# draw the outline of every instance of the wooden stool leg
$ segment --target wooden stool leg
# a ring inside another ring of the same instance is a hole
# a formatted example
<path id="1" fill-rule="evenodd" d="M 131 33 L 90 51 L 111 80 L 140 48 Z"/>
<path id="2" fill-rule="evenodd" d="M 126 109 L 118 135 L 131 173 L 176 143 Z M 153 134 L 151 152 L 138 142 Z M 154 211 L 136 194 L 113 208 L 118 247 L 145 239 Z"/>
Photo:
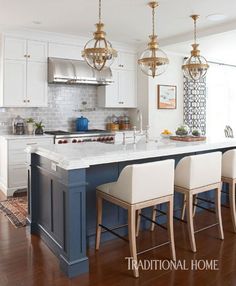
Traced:
<path id="1" fill-rule="evenodd" d="M 224 239 L 223 227 L 222 223 L 221 208 L 221 186 L 215 190 L 215 204 L 216 218 L 218 223 L 219 233 L 220 239 Z"/>
<path id="2" fill-rule="evenodd" d="M 158 206 L 154 206 L 153 208 L 152 215 L 152 220 L 155 221 L 156 221 L 157 212 L 156 207 Z M 155 223 L 151 223 L 151 231 L 154 231 L 155 225 Z"/>
<path id="3" fill-rule="evenodd" d="M 181 215 L 181 219 L 184 220 L 186 208 L 186 195 L 184 195 L 183 199 L 183 203 Z"/>
<path id="4" fill-rule="evenodd" d="M 102 225 L 102 209 L 103 199 L 99 196 L 97 195 L 96 203 L 97 205 L 97 219 L 96 236 L 96 250 L 99 250 L 100 244 L 101 233 L 102 229 L 100 225 L 101 223 Z"/>
<path id="5" fill-rule="evenodd" d="M 168 204 L 167 215 L 168 224 L 167 222 L 168 233 L 170 242 L 170 248 L 171 252 L 172 260 L 176 261 L 176 257 L 175 246 L 174 237 L 173 220 L 173 197 L 171 197 L 170 201 L 166 204 Z"/>
<path id="6" fill-rule="evenodd" d="M 193 252 L 196 252 L 196 245 L 194 233 L 193 218 L 193 195 L 190 193 L 188 193 L 186 197 L 186 206 L 187 222 L 189 237 L 191 248 Z"/>
<path id="7" fill-rule="evenodd" d="M 196 212 L 196 208 L 197 208 L 195 204 L 197 204 L 197 199 L 198 199 L 197 195 L 198 194 L 194 195 L 194 201 L 193 199 L 194 204 L 193 209 L 193 218 L 195 216 Z"/>
<path id="8" fill-rule="evenodd" d="M 136 225 L 136 237 L 138 237 L 140 229 L 141 218 L 140 213 L 141 215 L 141 210 L 137 210 L 137 214 Z"/>
<path id="9" fill-rule="evenodd" d="M 231 215 L 233 226 L 234 232 L 236 232 L 236 216 L 235 199 L 235 184 L 234 179 L 230 185 L 229 183 L 229 195 L 230 207 Z"/>
<path id="10" fill-rule="evenodd" d="M 134 206 L 130 206 L 128 210 L 128 221 L 129 239 L 130 253 L 134 263 L 132 264 L 133 268 L 134 277 L 139 277 L 139 272 L 137 267 L 134 267 L 138 265 L 137 257 L 136 238 L 136 210 L 132 207 Z"/>

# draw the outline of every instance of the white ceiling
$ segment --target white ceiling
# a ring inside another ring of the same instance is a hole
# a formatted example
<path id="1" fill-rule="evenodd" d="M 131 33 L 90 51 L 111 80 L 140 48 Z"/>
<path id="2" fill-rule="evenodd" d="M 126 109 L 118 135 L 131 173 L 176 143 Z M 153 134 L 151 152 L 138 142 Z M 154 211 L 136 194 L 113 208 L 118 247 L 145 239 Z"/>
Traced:
<path id="1" fill-rule="evenodd" d="M 26 28 L 52 32 L 85 36 L 90 36 L 94 29 L 94 25 L 97 21 L 98 7 L 98 0 L 0 0 L 0 25 L 4 29 Z M 235 28 L 236 30 L 236 0 L 159 0 L 160 6 L 157 11 L 157 29 L 159 37 L 162 41 L 167 43 L 176 42 L 181 35 L 190 37 L 192 29 L 192 23 L 189 15 L 196 12 L 202 16 L 199 22 L 199 30 L 211 33 L 211 29 L 215 31 L 225 26 L 225 30 Z M 151 29 L 151 10 L 146 6 L 147 0 L 103 0 L 103 20 L 106 25 L 105 28 L 109 39 L 129 43 L 138 43 L 146 41 Z M 217 13 L 225 14 L 228 17 L 222 22 L 217 24 L 206 19 L 206 15 Z M 31 23 L 38 20 L 43 23 L 39 25 Z"/>
<path id="2" fill-rule="evenodd" d="M 209 61 L 213 61 L 221 63 L 230 64 L 236 65 L 236 58 L 235 54 L 236 48 L 236 30 L 227 32 L 215 35 L 213 35 L 201 38 L 198 39 L 199 46 L 201 53 L 201 55 L 205 57 Z M 166 52 L 173 52 L 188 57 L 192 48 L 191 46 L 192 42 L 185 42 L 163 47 Z"/>

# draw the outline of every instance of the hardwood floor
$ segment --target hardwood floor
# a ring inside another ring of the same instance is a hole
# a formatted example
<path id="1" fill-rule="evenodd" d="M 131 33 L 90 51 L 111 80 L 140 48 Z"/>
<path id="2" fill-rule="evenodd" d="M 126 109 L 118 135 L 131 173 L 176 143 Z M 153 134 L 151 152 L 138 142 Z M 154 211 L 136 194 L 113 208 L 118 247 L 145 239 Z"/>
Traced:
<path id="1" fill-rule="evenodd" d="M 156 285 L 160 286 L 177 285 L 214 285 L 218 286 L 227 285 L 236 285 L 236 235 L 232 231 L 232 227 L 229 209 L 222 208 L 225 239 L 223 242 L 218 239 L 218 231 L 217 227 L 207 230 L 196 235 L 197 251 L 195 254 L 191 252 L 187 234 L 187 229 L 185 224 L 175 221 L 175 235 L 177 259 L 184 261 L 185 259 L 188 267 L 192 260 L 210 260 L 214 259 L 219 260 L 219 270 L 200 271 L 180 270 L 164 270 L 140 271 L 140 279 L 133 278 L 132 271 L 127 271 L 127 261 L 125 257 L 129 256 L 129 251 L 128 244 L 120 240 L 116 240 L 101 244 L 100 252 L 95 252 L 92 248 L 89 252 L 90 261 L 90 273 L 82 275 L 79 278 L 69 279 L 60 271 L 58 261 L 44 243 L 35 236 L 30 236 L 28 228 L 15 229 L 7 219 L 1 214 L 0 217 L 0 286 L 76 286 L 74 285 L 86 286 L 90 285 L 99 286 L 113 285 L 146 286 Z M 165 231 L 157 226 L 152 234 L 150 231 L 142 232 L 138 240 L 138 248 L 143 249 L 153 244 L 164 242 L 167 236 Z M 149 259 L 165 260 L 170 258 L 170 253 L 168 245 L 156 250 L 140 255 L 140 260 Z M 209 213 L 204 212 L 203 214 L 198 214 L 196 218 L 196 228 L 210 223 L 214 222 L 214 215 Z"/>

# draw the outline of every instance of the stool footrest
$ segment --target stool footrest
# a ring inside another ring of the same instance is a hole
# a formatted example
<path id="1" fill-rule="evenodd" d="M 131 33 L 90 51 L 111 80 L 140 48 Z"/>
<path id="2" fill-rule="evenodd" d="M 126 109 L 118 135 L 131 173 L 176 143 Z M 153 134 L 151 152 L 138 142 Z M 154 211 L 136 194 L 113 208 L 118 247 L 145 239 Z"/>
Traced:
<path id="1" fill-rule="evenodd" d="M 215 211 L 211 209 L 207 208 L 197 204 L 192 204 L 195 206 L 202 209 L 215 214 Z"/>
<path id="2" fill-rule="evenodd" d="M 101 224 L 99 224 L 100 227 L 111 233 L 121 239 L 127 242 L 128 242 L 130 241 L 126 238 L 113 231 L 113 229 L 109 229 L 109 228 Z M 127 225 L 124 225 L 119 227 L 113 228 L 116 229 L 126 226 Z"/>
<path id="3" fill-rule="evenodd" d="M 171 241 L 168 241 L 163 243 L 150 248 L 139 252 L 136 254 L 138 255 L 142 254 L 155 249 L 166 245 L 171 243 L 169 242 Z"/>
<path id="4" fill-rule="evenodd" d="M 208 229 L 216 226 L 220 224 L 218 223 L 217 223 L 207 226 L 195 231 L 194 233 L 199 233 L 200 232 Z"/>
<path id="5" fill-rule="evenodd" d="M 153 223 L 166 230 L 167 230 L 167 227 L 163 226 L 165 225 L 160 224 L 155 221 L 154 221 L 148 217 L 142 214 L 140 214 L 140 216 Z"/>
<path id="6" fill-rule="evenodd" d="M 210 200 L 205 199 L 200 197 L 197 197 L 197 199 L 211 204 L 215 204 L 216 203 Z M 221 205 L 221 206 L 226 208 L 230 208 L 228 205 L 222 204 Z M 227 194 L 229 193 L 224 192 Z"/>

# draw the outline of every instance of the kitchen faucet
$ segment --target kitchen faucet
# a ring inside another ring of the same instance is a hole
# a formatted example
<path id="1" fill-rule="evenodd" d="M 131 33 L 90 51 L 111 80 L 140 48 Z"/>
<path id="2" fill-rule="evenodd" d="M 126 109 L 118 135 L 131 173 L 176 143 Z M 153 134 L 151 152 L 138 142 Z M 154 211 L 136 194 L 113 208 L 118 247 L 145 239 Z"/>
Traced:
<path id="1" fill-rule="evenodd" d="M 143 122 L 142 117 L 143 119 L 141 110 L 138 109 L 137 111 L 138 119 L 140 127 L 140 134 L 143 134 L 143 129 L 142 128 Z"/>

